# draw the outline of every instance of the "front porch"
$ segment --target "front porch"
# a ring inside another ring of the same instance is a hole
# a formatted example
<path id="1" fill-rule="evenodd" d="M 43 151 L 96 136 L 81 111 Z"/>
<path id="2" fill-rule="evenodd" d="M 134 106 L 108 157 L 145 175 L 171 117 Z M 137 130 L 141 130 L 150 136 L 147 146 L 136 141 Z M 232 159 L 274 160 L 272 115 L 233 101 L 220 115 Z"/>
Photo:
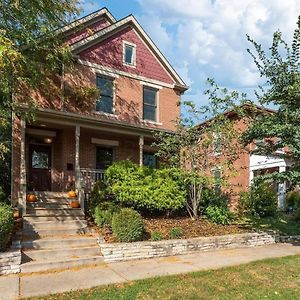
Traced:
<path id="1" fill-rule="evenodd" d="M 128 159 L 140 165 L 149 164 L 155 166 L 156 162 L 154 154 L 155 149 L 151 147 L 153 140 L 152 130 L 135 128 L 125 130 L 116 126 L 96 126 L 88 124 L 67 124 L 63 121 L 47 120 L 38 118 L 35 123 L 27 124 L 24 120 L 20 120 L 15 129 L 19 129 L 19 135 L 14 134 L 13 169 L 13 204 L 22 208 L 26 214 L 26 196 L 29 191 L 37 191 L 66 192 L 72 189 L 76 189 L 81 206 L 84 211 L 84 201 L 85 195 L 90 193 L 95 182 L 103 177 L 105 169 L 115 161 Z"/>

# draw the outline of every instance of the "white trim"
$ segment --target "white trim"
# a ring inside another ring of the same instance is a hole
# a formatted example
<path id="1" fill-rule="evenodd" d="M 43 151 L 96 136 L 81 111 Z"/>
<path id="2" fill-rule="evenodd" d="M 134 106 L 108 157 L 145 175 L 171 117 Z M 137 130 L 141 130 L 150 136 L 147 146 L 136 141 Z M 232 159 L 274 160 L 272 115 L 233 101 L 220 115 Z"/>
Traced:
<path id="1" fill-rule="evenodd" d="M 160 122 L 159 113 L 159 90 L 157 90 L 157 89 L 147 85 L 144 85 L 143 88 L 142 101 L 143 107 L 143 111 L 142 120 L 145 124 L 149 123 L 148 124 L 162 125 L 163 124 L 158 122 Z M 155 99 L 156 104 L 155 121 L 154 120 L 144 119 L 144 89 L 148 87 L 149 89 L 156 90 Z"/>
<path id="2" fill-rule="evenodd" d="M 70 46 L 71 51 L 77 53 L 81 50 L 85 48 L 90 46 L 89 43 L 93 44 L 105 37 L 106 34 L 111 33 L 126 24 L 131 23 L 137 30 L 150 47 L 150 48 L 156 55 L 160 60 L 163 64 L 167 72 L 181 85 L 188 88 L 184 82 L 160 51 L 136 20 L 132 15 L 127 17 L 108 27 L 107 27 L 100 31 L 82 40 L 77 42 Z"/>
<path id="3" fill-rule="evenodd" d="M 56 132 L 54 131 L 40 129 L 28 128 L 26 130 L 26 134 L 35 135 L 35 136 L 52 137 L 56 137 Z"/>
<path id="4" fill-rule="evenodd" d="M 101 76 L 111 77 L 112 79 L 116 79 L 120 77 L 119 75 L 111 72 L 109 72 L 105 70 L 103 70 L 97 69 L 95 72 L 97 77 L 98 73 Z"/>
<path id="5" fill-rule="evenodd" d="M 140 84 L 144 86 L 146 86 L 152 88 L 158 89 L 162 89 L 162 86 L 154 84 L 153 84 L 143 81 L 140 80 Z"/>
<path id="6" fill-rule="evenodd" d="M 173 89 L 175 88 L 175 84 L 170 84 L 155 80 L 151 79 L 141 76 L 129 73 L 124 71 L 118 70 L 108 67 L 102 66 L 98 64 L 89 62 L 84 60 L 79 59 L 76 61 L 80 64 L 91 67 L 92 68 L 98 70 L 102 70 L 107 73 L 109 77 L 110 75 L 112 78 L 114 74 L 116 74 L 145 82 L 148 83 L 168 88 Z"/>
<path id="7" fill-rule="evenodd" d="M 136 44 L 134 44 L 130 42 L 124 40 L 123 43 L 123 65 L 130 67 L 136 68 Z M 128 46 L 132 48 L 133 49 L 132 54 L 132 59 L 133 63 L 132 64 L 128 63 L 125 61 L 126 53 L 126 46 Z"/>
<path id="8" fill-rule="evenodd" d="M 119 141 L 115 140 L 111 140 L 95 138 L 91 138 L 91 142 L 92 144 L 101 145 L 116 147 L 120 146 L 119 145 Z"/>
<path id="9" fill-rule="evenodd" d="M 78 20 L 76 20 L 68 25 L 65 26 L 57 30 L 57 33 L 63 33 L 71 30 L 77 27 L 94 19 L 100 17 L 106 17 L 107 20 L 112 24 L 116 23 L 117 22 L 116 20 L 110 12 L 105 8 L 103 8 Z"/>

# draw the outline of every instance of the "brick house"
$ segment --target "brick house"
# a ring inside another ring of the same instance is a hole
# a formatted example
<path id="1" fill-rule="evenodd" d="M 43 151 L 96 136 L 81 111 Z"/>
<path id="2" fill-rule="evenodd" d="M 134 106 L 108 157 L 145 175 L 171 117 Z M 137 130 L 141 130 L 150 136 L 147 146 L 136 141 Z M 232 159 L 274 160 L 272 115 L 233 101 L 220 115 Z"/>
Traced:
<path id="1" fill-rule="evenodd" d="M 154 151 L 151 147 L 154 132 L 175 130 L 173 121 L 180 115 L 179 98 L 188 88 L 183 81 L 134 17 L 130 15 L 118 21 L 105 8 L 78 20 L 59 30 L 70 46 L 74 59 L 74 66 L 72 70 L 64 70 L 57 80 L 57 88 L 61 88 L 63 92 L 57 94 L 40 92 L 33 95 L 34 99 L 38 106 L 34 122 L 28 123 L 23 119 L 15 116 L 13 120 L 12 189 L 12 204 L 26 208 L 26 192 L 31 191 L 45 191 L 62 192 L 74 187 L 79 190 L 89 189 L 93 181 L 101 177 L 105 168 L 115 160 L 129 159 L 136 163 L 155 166 L 156 162 Z M 67 96 L 65 91 L 74 89 L 80 85 L 98 87 L 100 91 L 99 100 L 82 102 Z"/>
<path id="2" fill-rule="evenodd" d="M 284 172 L 291 166 L 292 162 L 281 157 L 281 154 L 288 149 L 279 150 L 270 155 L 255 154 L 256 143 L 262 143 L 265 141 L 256 141 L 256 142 L 245 147 L 241 145 L 237 145 L 238 149 L 238 154 L 237 159 L 233 162 L 234 174 L 227 171 L 222 172 L 222 169 L 217 167 L 213 170 L 212 171 L 212 175 L 216 178 L 222 175 L 226 177 L 228 185 L 223 191 L 228 193 L 230 202 L 229 204 L 231 209 L 236 209 L 241 191 L 242 192 L 248 190 L 255 176 L 267 173 L 280 172 Z M 235 131 L 240 133 L 245 132 L 249 123 L 249 114 L 274 113 L 274 110 L 263 108 L 259 106 L 250 107 L 246 104 L 244 108 L 245 114 L 241 117 L 236 112 L 230 111 L 226 113 L 228 118 L 232 120 Z M 278 208 L 284 208 L 287 187 L 287 183 L 274 183 L 274 190 L 276 191 L 278 198 Z M 216 166 L 217 166 L 217 162 L 226 159 L 224 154 L 222 154 L 222 148 L 216 155 Z"/>

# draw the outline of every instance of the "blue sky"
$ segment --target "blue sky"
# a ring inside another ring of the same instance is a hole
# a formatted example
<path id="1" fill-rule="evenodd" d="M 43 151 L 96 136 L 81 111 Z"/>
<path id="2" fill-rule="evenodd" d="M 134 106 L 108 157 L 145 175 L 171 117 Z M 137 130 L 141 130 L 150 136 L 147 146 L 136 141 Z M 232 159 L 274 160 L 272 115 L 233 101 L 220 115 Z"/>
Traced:
<path id="1" fill-rule="evenodd" d="M 184 99 L 192 100 L 200 104 L 205 101 L 203 94 L 206 77 L 214 78 L 218 85 L 248 93 L 253 98 L 253 91 L 261 81 L 255 65 L 246 50 L 250 46 L 246 39 L 246 33 L 267 48 L 271 46 L 272 33 L 280 28 L 286 41 L 291 41 L 293 30 L 296 26 L 297 18 L 300 13 L 300 0 L 190 0 L 82 0 L 83 15 L 106 6 L 117 19 L 122 18 L 129 14 L 134 15 L 181 76 L 190 87 L 189 91 L 184 95 Z"/>

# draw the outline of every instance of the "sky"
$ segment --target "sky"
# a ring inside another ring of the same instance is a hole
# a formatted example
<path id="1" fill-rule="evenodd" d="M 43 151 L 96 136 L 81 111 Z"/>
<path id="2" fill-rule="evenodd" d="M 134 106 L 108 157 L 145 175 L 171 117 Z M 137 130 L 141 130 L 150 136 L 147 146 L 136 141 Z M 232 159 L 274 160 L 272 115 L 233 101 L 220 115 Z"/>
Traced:
<path id="1" fill-rule="evenodd" d="M 300 14 L 300 0 L 80 0 L 83 9 L 82 16 L 106 6 L 116 19 L 120 19 L 132 13 L 190 88 L 183 97 L 184 100 L 191 100 L 201 104 L 206 101 L 203 92 L 206 87 L 205 82 L 207 78 L 214 78 L 218 85 L 229 89 L 247 93 L 249 98 L 254 98 L 254 91 L 262 81 L 252 58 L 247 52 L 247 48 L 251 48 L 251 44 L 245 39 L 247 34 L 266 49 L 271 46 L 272 36 L 275 31 L 280 30 L 286 42 L 291 42 L 297 19 Z"/>

